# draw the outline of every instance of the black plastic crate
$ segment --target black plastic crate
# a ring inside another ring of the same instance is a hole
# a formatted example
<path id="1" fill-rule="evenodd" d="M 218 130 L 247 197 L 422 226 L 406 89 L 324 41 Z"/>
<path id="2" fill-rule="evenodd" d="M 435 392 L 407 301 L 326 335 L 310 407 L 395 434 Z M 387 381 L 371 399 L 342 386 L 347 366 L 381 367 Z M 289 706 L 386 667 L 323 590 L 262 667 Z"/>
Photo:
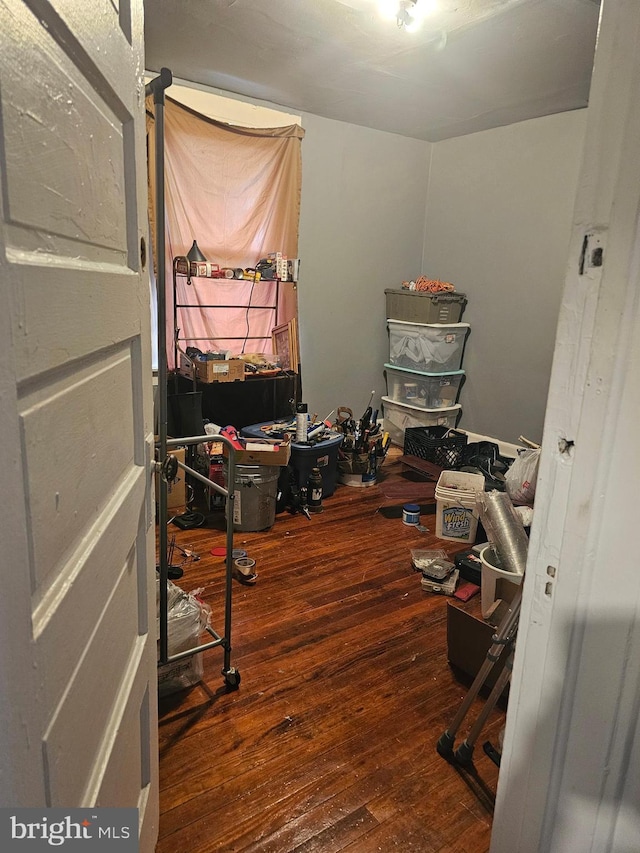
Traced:
<path id="1" fill-rule="evenodd" d="M 443 426 L 433 426 L 429 427 L 414 427 L 405 429 L 404 446 L 404 454 L 416 456 L 431 462 L 445 469 L 453 469 L 459 467 L 462 463 L 464 447 L 467 443 L 467 435 L 453 429 Z"/>

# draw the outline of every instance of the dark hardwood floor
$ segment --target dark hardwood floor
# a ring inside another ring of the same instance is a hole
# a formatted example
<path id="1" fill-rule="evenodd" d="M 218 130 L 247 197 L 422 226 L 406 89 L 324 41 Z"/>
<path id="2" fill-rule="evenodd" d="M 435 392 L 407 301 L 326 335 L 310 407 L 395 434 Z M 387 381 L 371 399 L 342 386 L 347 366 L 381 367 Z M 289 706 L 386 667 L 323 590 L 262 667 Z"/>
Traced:
<path id="1" fill-rule="evenodd" d="M 435 516 L 421 515 L 430 533 L 422 533 L 377 510 L 403 504 L 392 485 L 402 467 L 392 451 L 384 464 L 385 481 L 367 489 L 339 486 L 313 519 L 282 513 L 268 532 L 235 534 L 235 545 L 256 560 L 257 582 L 252 588 L 233 583 L 232 663 L 242 674 L 238 691 L 226 692 L 221 674 L 222 650 L 214 649 L 204 653 L 204 679 L 199 685 L 161 700 L 159 733 L 161 818 L 158 853 L 230 851 L 241 853 L 315 853 L 389 851 L 480 853 L 488 851 L 498 770 L 479 745 L 488 738 L 495 743 L 504 720 L 504 710 L 495 709 L 476 749 L 476 774 L 469 774 L 448 764 L 436 753 L 435 742 L 449 724 L 470 683 L 448 667 L 446 644 L 446 597 L 424 592 L 409 560 L 411 547 L 443 547 L 453 553 L 456 544 L 434 538 Z M 212 608 L 212 626 L 222 634 L 223 622 L 224 559 L 209 555 L 210 548 L 225 545 L 221 519 L 214 517 L 216 526 L 183 532 L 171 526 L 177 543 L 198 553 L 201 560 L 185 564 L 180 586 L 187 591 L 202 588 L 201 596 Z M 460 734 L 462 739 L 482 704 L 479 699 Z"/>

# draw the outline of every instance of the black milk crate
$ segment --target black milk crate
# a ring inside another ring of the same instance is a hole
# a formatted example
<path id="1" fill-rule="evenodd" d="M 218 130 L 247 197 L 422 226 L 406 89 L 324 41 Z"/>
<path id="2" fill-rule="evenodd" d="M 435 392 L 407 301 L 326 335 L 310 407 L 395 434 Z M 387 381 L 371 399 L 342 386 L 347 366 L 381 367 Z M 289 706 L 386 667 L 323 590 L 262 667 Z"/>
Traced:
<path id="1" fill-rule="evenodd" d="M 433 426 L 429 427 L 415 427 L 405 429 L 404 446 L 404 454 L 416 456 L 431 462 L 445 469 L 457 468 L 462 464 L 464 447 L 467 443 L 467 435 L 445 426 Z"/>

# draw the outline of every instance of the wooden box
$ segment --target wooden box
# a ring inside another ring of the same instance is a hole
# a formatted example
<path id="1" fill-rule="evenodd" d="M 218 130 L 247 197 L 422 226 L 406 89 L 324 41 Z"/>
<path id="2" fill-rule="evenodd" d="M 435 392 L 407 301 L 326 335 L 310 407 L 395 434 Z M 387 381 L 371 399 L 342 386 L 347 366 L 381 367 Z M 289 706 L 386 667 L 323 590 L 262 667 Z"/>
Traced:
<path id="1" fill-rule="evenodd" d="M 449 663 L 471 677 L 475 677 L 485 661 L 487 653 L 492 644 L 497 627 L 475 616 L 463 605 L 447 601 L 447 653 Z M 491 671 L 485 683 L 485 688 L 492 688 L 508 657 L 508 651 L 503 649 L 498 661 Z M 508 684 L 503 694 L 508 693 Z"/>

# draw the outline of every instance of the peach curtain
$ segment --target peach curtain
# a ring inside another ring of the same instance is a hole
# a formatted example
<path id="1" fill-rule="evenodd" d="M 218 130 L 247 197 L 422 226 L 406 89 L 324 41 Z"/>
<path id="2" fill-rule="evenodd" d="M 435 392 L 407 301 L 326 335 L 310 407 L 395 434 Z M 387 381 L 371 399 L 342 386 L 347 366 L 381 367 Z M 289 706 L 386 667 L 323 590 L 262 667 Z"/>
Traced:
<path id="1" fill-rule="evenodd" d="M 195 239 L 205 258 L 221 267 L 250 268 L 271 252 L 281 252 L 289 258 L 297 257 L 301 178 L 301 142 L 305 131 L 298 125 L 265 129 L 244 128 L 214 121 L 168 98 L 165 107 L 165 169 L 167 356 L 170 369 L 174 367 L 173 258 L 187 253 Z M 183 276 L 176 277 L 177 303 L 196 307 L 176 310 L 181 348 L 196 346 L 202 350 L 230 350 L 235 354 L 254 352 L 271 353 L 271 328 L 287 322 L 298 314 L 295 286 L 289 282 L 280 282 L 277 312 L 268 307 L 276 303 L 276 283 L 220 279 L 192 279 L 191 286 Z M 149 205 L 152 234 L 154 230 L 153 104 L 148 100 Z M 206 307 L 230 305 L 234 308 Z"/>

